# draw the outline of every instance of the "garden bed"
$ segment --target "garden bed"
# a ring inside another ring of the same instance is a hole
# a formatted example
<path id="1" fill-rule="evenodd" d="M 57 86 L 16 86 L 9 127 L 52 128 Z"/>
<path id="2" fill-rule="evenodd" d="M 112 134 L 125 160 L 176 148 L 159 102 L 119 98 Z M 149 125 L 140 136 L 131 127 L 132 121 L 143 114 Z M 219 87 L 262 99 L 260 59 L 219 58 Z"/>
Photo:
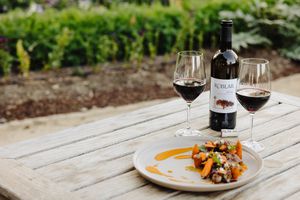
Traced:
<path id="1" fill-rule="evenodd" d="M 96 107 L 116 106 L 154 99 L 168 98 L 176 95 L 172 87 L 172 79 L 176 56 L 159 56 L 154 59 L 145 58 L 141 64 L 133 63 L 115 63 L 103 64 L 100 68 L 82 67 L 80 71 L 76 68 L 65 68 L 57 70 L 45 72 L 31 72 L 28 80 L 18 76 L 12 76 L 8 79 L 0 79 L 0 90 L 2 93 L 0 96 L 0 120 L 2 123 L 7 121 L 32 117 L 45 116 L 53 114 L 73 112 L 89 109 Z M 241 53 L 242 57 L 263 57 L 271 60 L 271 68 L 273 79 L 300 72 L 300 65 L 279 56 L 277 52 L 265 49 L 247 51 Z M 209 73 L 209 64 L 213 51 L 206 50 L 205 53 L 207 68 Z"/>

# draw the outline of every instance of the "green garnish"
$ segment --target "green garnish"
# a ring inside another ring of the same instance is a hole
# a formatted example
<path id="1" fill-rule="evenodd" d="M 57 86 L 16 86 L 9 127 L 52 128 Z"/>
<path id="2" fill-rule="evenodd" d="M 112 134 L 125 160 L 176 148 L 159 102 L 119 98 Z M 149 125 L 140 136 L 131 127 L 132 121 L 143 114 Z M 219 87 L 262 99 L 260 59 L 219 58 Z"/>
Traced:
<path id="1" fill-rule="evenodd" d="M 199 146 L 199 150 L 202 152 L 207 152 L 207 150 L 205 146 L 204 145 L 200 145 L 202 146 Z"/>
<path id="2" fill-rule="evenodd" d="M 221 166 L 222 164 L 220 160 L 216 154 L 214 154 L 212 158 L 215 163 L 217 163 L 217 165 Z"/>
<path id="3" fill-rule="evenodd" d="M 228 145 L 227 149 L 228 147 L 228 150 L 235 150 L 236 149 L 236 145 Z"/>

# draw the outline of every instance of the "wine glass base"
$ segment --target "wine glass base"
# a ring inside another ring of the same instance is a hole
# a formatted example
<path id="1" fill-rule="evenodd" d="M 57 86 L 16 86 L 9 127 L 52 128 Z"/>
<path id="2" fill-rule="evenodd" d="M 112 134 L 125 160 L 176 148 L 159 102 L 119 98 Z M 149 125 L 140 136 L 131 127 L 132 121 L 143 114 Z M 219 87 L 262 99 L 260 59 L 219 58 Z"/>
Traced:
<path id="1" fill-rule="evenodd" d="M 193 129 L 180 129 L 175 132 L 175 137 L 180 137 L 185 136 L 183 137 L 194 136 L 199 136 L 208 140 L 214 140 L 218 139 L 216 137 L 207 135 L 202 133 L 201 131 Z"/>
<path id="2" fill-rule="evenodd" d="M 264 150 L 265 148 L 266 147 L 262 144 L 258 142 L 251 140 L 246 140 L 248 141 L 244 141 L 240 142 L 242 143 L 242 145 L 246 146 L 251 149 L 257 152 L 260 152 Z"/>

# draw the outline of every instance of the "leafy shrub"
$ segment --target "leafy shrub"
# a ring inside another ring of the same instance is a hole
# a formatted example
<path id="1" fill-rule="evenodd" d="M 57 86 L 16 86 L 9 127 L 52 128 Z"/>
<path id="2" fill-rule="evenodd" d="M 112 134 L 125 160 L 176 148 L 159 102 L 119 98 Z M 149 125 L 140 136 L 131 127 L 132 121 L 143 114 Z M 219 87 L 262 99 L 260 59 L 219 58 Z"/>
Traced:
<path id="1" fill-rule="evenodd" d="M 61 66 L 61 61 L 62 61 L 65 50 L 65 49 L 70 43 L 72 39 L 73 35 L 72 30 L 71 32 L 68 28 L 64 28 L 61 33 L 56 36 L 55 39 L 56 44 L 53 46 L 53 50 L 48 54 L 49 61 L 48 62 L 45 66 L 44 69 L 56 68 L 60 68 Z"/>
<path id="2" fill-rule="evenodd" d="M 92 65 L 100 62 L 104 62 L 114 60 L 128 60 L 139 59 L 144 55 L 163 54 L 171 52 L 182 25 L 182 19 L 186 17 L 186 13 L 179 8 L 173 7 L 169 7 L 165 8 L 159 5 L 153 5 L 153 10 L 146 6 L 135 6 L 127 5 L 110 11 L 102 7 L 92 10 L 84 11 L 74 8 L 67 9 L 62 11 L 48 10 L 44 13 L 40 14 L 25 14 L 19 11 L 0 16 L 0 34 L 9 37 L 10 41 L 8 45 L 10 53 L 15 56 L 15 45 L 18 39 L 23 40 L 24 48 L 30 52 L 32 69 L 39 69 L 43 66 L 51 67 L 66 66 L 73 66 L 89 64 Z M 70 31 L 72 36 L 68 43 L 63 43 L 59 44 L 59 37 L 64 38 L 70 34 L 63 34 L 65 29 Z"/>
<path id="3" fill-rule="evenodd" d="M 24 77 L 28 77 L 29 76 L 30 66 L 30 58 L 27 52 L 24 48 L 23 46 L 23 42 L 22 40 L 18 40 L 16 47 L 18 59 L 20 64 L 19 63 L 19 68 L 22 73 L 22 74 Z"/>
<path id="4" fill-rule="evenodd" d="M 248 12 L 239 10 L 221 12 L 219 16 L 233 19 L 240 22 L 240 24 L 244 24 L 245 26 L 238 34 L 234 35 L 234 43 L 236 48 L 238 49 L 242 47 L 246 48 L 250 45 L 266 45 L 276 47 L 284 55 L 289 58 L 296 60 L 300 60 L 299 54 L 300 50 L 299 46 L 300 42 L 300 4 L 299 0 L 293 1 L 299 4 L 291 4 L 291 1 L 270 1 L 255 1 L 251 3 Z"/>
<path id="5" fill-rule="evenodd" d="M 8 50 L 10 54 L 17 58 L 15 48 L 18 40 L 22 40 L 24 48 L 30 53 L 31 69 L 54 68 L 65 66 L 94 65 L 98 63 L 117 60 L 134 60 L 139 62 L 144 55 L 152 57 L 185 49 L 197 49 L 205 47 L 216 47 L 218 42 L 219 22 L 220 18 L 230 18 L 234 20 L 234 44 L 237 49 L 258 45 L 269 46 L 279 49 L 282 54 L 294 59 L 298 59 L 298 48 L 300 31 L 299 4 L 292 4 L 300 0 L 289 0 L 281 1 L 269 0 L 265 1 L 253 0 L 204 0 L 200 2 L 192 0 L 184 0 L 181 4 L 165 7 L 160 4 L 147 5 L 143 4 L 138 6 L 129 4 L 115 5 L 110 8 L 98 7 L 87 10 L 81 10 L 77 8 L 69 8 L 61 11 L 49 9 L 42 13 L 28 13 L 21 11 L 16 11 L 0 16 L 0 35 L 9 37 Z"/>
<path id="6" fill-rule="evenodd" d="M 11 70 L 11 64 L 13 60 L 12 56 L 9 53 L 2 49 L 0 49 L 0 66 L 2 70 L 3 75 L 6 77 L 10 74 Z"/>
<path id="7" fill-rule="evenodd" d="M 234 41 L 233 46 L 233 48 L 240 52 L 241 48 L 246 49 L 250 47 L 250 46 L 261 45 L 271 45 L 272 43 L 269 39 L 260 35 L 255 32 L 257 31 L 251 31 L 247 32 L 241 32 L 233 35 L 232 41 L 233 40 Z"/>

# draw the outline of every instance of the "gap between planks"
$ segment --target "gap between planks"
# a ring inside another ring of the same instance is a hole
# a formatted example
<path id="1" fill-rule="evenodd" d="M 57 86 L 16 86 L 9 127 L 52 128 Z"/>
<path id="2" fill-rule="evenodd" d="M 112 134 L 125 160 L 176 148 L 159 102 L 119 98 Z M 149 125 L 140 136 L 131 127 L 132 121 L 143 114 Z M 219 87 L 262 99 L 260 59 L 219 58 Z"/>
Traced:
<path id="1" fill-rule="evenodd" d="M 59 184 L 55 183 L 30 169 L 24 166 L 20 163 L 12 159 L 0 158 L 0 193 L 6 197 L 10 199 L 35 200 L 52 200 L 54 199 L 59 200 L 72 199 L 76 200 L 79 199 L 76 195 L 68 191 L 65 191 Z"/>
<path id="2" fill-rule="evenodd" d="M 119 141 L 121 142 L 116 142 L 112 145 L 107 146 L 99 148 L 98 145 L 101 144 L 101 140 L 97 141 L 90 142 L 90 144 L 86 145 L 74 145 L 74 149 L 73 150 L 69 147 L 62 147 L 66 149 L 57 149 L 34 155 L 29 157 L 23 158 L 21 159 L 22 163 L 23 163 L 32 168 L 37 169 L 48 166 L 48 165 L 53 164 L 60 162 L 64 160 L 71 160 L 72 158 L 76 159 L 77 155 L 75 155 L 73 151 L 80 150 L 80 157 L 88 155 L 96 151 L 101 153 L 101 150 L 106 149 L 111 146 L 119 145 L 120 144 L 125 143 L 128 141 L 134 140 L 149 135 L 149 136 L 158 132 L 171 132 L 167 129 L 165 128 L 157 131 L 151 132 L 151 134 L 145 133 L 147 134 L 137 135 L 139 136 L 135 138 L 131 138 L 124 140 Z M 94 150 L 85 151 L 85 153 L 82 153 L 82 150 L 86 147 L 91 148 L 90 145 L 97 145 L 98 148 Z M 201 128 L 202 129 L 207 127 L 206 123 L 208 123 L 204 118 L 207 116 L 203 116 L 203 122 L 205 122 Z M 68 152 L 76 156 L 66 156 L 66 154 L 62 154 L 59 152 Z M 110 160 L 112 159 L 108 159 L 106 160 L 101 160 L 104 161 Z M 93 155 L 97 156 L 99 154 L 97 152 L 97 155 L 95 154 Z M 127 153 L 123 153 L 125 157 Z M 117 157 L 121 157 L 119 154 Z M 64 156 L 61 159 L 60 156 Z M 148 126 L 148 124 L 145 125 Z"/>
<path id="3" fill-rule="evenodd" d="M 45 151 L 76 142 L 95 137 L 99 135 L 108 133 L 134 125 L 154 119 L 159 118 L 159 116 L 166 116 L 170 114 L 185 110 L 186 109 L 184 104 L 179 98 L 173 101 L 141 109 L 106 119 L 81 125 L 76 127 L 67 129 L 56 133 L 25 141 L 3 147 L 0 153 L 1 156 L 9 158 L 18 158 L 35 153 Z M 208 92 L 204 92 L 199 99 L 197 99 L 193 105 L 193 107 L 196 107 L 207 104 L 208 100 Z M 95 131 L 95 127 L 99 127 L 99 129 Z M 16 148 L 19 151 L 15 152 Z M 161 112 L 157 112 L 158 109 Z"/>
<path id="4" fill-rule="evenodd" d="M 157 196 L 151 196 L 150 199 L 154 198 L 161 199 L 159 200 L 174 197 L 179 200 L 182 199 L 216 199 L 233 199 L 233 198 L 237 192 L 241 193 L 255 186 L 259 183 L 263 183 L 267 181 L 271 178 L 281 174 L 281 173 L 300 165 L 300 159 L 297 160 L 300 156 L 299 151 L 296 150 L 300 148 L 299 141 L 290 146 L 286 147 L 281 147 L 281 150 L 276 153 L 271 153 L 267 155 L 263 156 L 264 160 L 270 158 L 274 158 L 274 156 L 276 160 L 282 157 L 285 159 L 280 159 L 283 163 L 292 162 L 292 164 L 289 163 L 288 165 L 281 168 L 276 168 L 275 171 L 264 169 L 260 175 L 256 178 L 254 182 L 248 184 L 236 189 L 228 191 L 218 193 L 206 193 L 210 196 L 200 196 L 196 193 L 191 193 L 183 192 L 177 193 L 179 192 L 175 191 L 171 194 L 164 194 L 164 188 L 158 187 L 151 183 L 142 187 L 142 191 L 148 191 L 154 188 L 158 188 L 162 189 Z M 138 195 L 138 190 L 133 189 L 133 190 L 128 192 L 129 195 L 121 196 L 117 196 L 119 197 L 115 199 L 124 199 L 132 197 Z M 294 159 L 291 159 L 286 156 L 280 156 L 288 151 L 287 156 L 296 151 L 299 155 L 294 157 Z M 299 125 L 297 130 L 299 130 L 300 126 Z M 284 160 L 286 159 L 289 161 Z M 134 199 L 136 198 L 131 198 Z"/>
<path id="5" fill-rule="evenodd" d="M 272 125 L 274 122 L 276 126 L 280 120 L 276 119 L 278 120 L 273 120 L 266 124 L 264 123 L 263 122 L 260 126 L 256 127 L 255 127 L 254 131 L 259 128 L 264 129 L 265 126 L 265 130 L 270 129 L 272 129 Z M 285 127 L 285 129 L 280 129 L 277 131 L 271 131 L 271 135 L 269 136 L 267 136 L 267 138 L 275 136 L 276 134 L 284 132 L 296 126 L 292 124 L 289 126 Z M 298 117 L 300 112 L 298 111 L 288 115 L 290 115 L 291 116 L 287 116 L 286 119 L 281 119 L 284 121 L 290 122 L 290 119 L 294 118 L 295 114 L 298 114 Z M 265 138 L 265 134 L 260 134 L 260 141 L 261 140 Z M 88 188 L 84 189 L 83 187 L 83 192 L 84 194 L 84 190 L 88 190 Z M 280 126 L 276 127 L 275 125 L 275 129 L 280 128 Z M 81 193 L 80 190 L 78 191 L 79 195 Z M 95 187 L 98 185 L 93 186 Z M 263 131 L 259 132 L 261 133 Z M 100 183 L 101 182 L 97 183 L 100 184 Z M 255 136 L 257 136 L 256 134 Z M 130 189 L 129 191 L 131 191 Z M 299 123 L 298 124 L 299 126 Z M 273 126 L 274 128 L 274 125 Z"/>
<path id="6" fill-rule="evenodd" d="M 34 139 L 24 143 L 23 142 L 8 146 L 5 152 L 2 152 L 2 155 L 9 158 L 17 158 L 17 159 L 32 155 L 38 153 L 68 145 L 72 145 L 72 144 L 104 135 L 123 129 L 122 127 L 118 128 L 119 129 L 114 129 L 110 132 L 106 133 L 97 133 L 91 134 L 95 131 L 101 131 L 103 127 L 99 125 L 107 121 L 108 120 L 101 120 L 103 121 L 91 123 L 86 125 L 78 126 L 79 130 L 74 129 L 70 129 L 61 132 L 61 136 L 56 134 L 50 135 L 49 137 L 45 136 L 40 139 Z M 72 142 L 61 142 L 71 138 L 64 138 L 65 135 L 68 135 L 69 132 L 71 132 L 70 137 L 75 138 L 79 135 L 91 135 L 80 139 L 80 140 L 71 139 Z M 113 118 L 109 119 L 109 120 L 121 118 L 124 115 Z M 278 105 L 277 101 L 270 100 L 269 102 L 272 102 Z M 55 141 L 61 144 L 59 145 L 54 145 Z M 134 112 L 127 114 L 133 116 Z M 206 99 L 203 104 L 199 105 L 205 105 Z M 151 120 L 145 120 L 144 123 Z M 98 126 L 98 130 L 94 128 Z M 157 120 L 157 117 L 152 118 Z M 163 115 L 168 116 L 169 114 Z M 115 125 L 119 126 L 118 123 Z M 149 108 L 144 108 L 147 110 Z M 184 108 L 180 110 L 185 110 Z M 91 130 L 91 125 L 93 127 Z M 80 129 L 85 129 L 84 131 Z M 179 112 L 177 111 L 172 113 Z M 162 104 L 164 105 L 168 103 Z M 132 126 L 127 126 L 130 127 Z"/>
<path id="7" fill-rule="evenodd" d="M 80 142 L 46 151 L 34 154 L 18 159 L 26 165 L 32 168 L 37 169 L 47 165 L 59 162 L 70 159 L 90 153 L 106 148 L 110 146 L 116 145 L 123 142 L 147 135 L 150 133 L 160 131 L 168 128 L 183 122 L 185 120 L 181 116 L 186 111 L 183 111 L 163 118 L 157 119 L 147 123 L 142 123 L 128 129 L 123 129 L 116 132 L 112 132 L 111 134 L 106 136 L 104 135 Z M 198 110 L 196 115 L 193 119 L 206 116 L 206 105 L 199 107 L 202 108 Z M 177 116 L 175 121 L 174 119 L 175 116 Z M 49 161 L 52 157 L 52 159 L 49 163 Z"/>
<path id="8" fill-rule="evenodd" d="M 163 123 L 164 127 L 152 130 L 144 131 L 138 131 L 136 136 L 132 137 L 133 129 L 132 131 L 128 130 L 123 130 L 119 133 L 115 132 L 111 134 L 116 134 L 120 141 L 116 141 L 116 139 L 113 135 L 108 138 L 99 137 L 89 140 L 83 141 L 83 142 L 65 146 L 51 150 L 31 155 L 20 159 L 21 162 L 27 166 L 32 168 L 37 169 L 53 164 L 81 156 L 84 156 L 99 150 L 105 149 L 111 146 L 117 145 L 128 141 L 133 140 L 157 133 L 158 132 L 163 132 L 161 131 L 168 132 L 169 127 L 170 128 L 175 126 L 172 122 L 170 126 L 165 126 L 165 123 Z M 206 121 L 207 116 L 206 111 L 207 105 L 201 106 L 201 110 L 196 110 L 198 111 L 193 114 L 198 113 L 200 114 L 192 118 L 195 119 L 204 119 L 205 123 L 199 128 L 207 128 Z M 267 109 L 277 105 L 282 107 L 282 104 L 271 103 L 263 109 Z M 243 117 L 248 113 L 243 110 L 240 113 L 239 117 Z M 148 127 L 149 123 L 145 123 L 143 126 L 147 130 L 146 127 Z M 157 128 L 157 125 L 150 125 L 151 129 L 153 128 Z M 110 142 L 112 137 L 114 138 L 115 142 Z M 120 138 L 120 133 L 126 134 Z M 182 123 L 184 119 L 180 117 L 181 123 Z M 180 112 L 178 116 L 182 116 Z M 131 132 L 130 136 L 127 132 Z M 105 138 L 107 141 L 105 144 Z M 136 127 L 131 127 L 132 129 Z M 62 153 L 59 152 L 66 152 Z"/>
<path id="9" fill-rule="evenodd" d="M 63 166 L 64 165 L 58 165 L 51 169 L 52 173 L 56 173 L 59 171 L 55 170 L 57 167 L 61 169 L 68 168 L 67 165 Z M 117 162 L 119 163 L 122 162 L 130 162 L 130 166 L 131 164 L 130 160 L 131 156 L 126 156 L 125 160 L 123 159 L 119 159 L 121 160 Z M 264 119 L 263 117 L 264 120 L 258 123 L 256 123 L 256 125 L 261 124 L 265 124 L 266 121 L 269 121 L 269 119 L 267 115 Z M 48 173 L 50 172 L 48 168 L 41 171 L 39 172 L 42 173 Z M 92 166 L 87 166 L 83 165 L 86 167 L 81 166 L 83 167 L 80 168 L 85 169 L 85 168 L 90 169 L 91 167 Z M 273 109 L 275 113 L 273 118 L 277 118 L 279 117 L 275 115 L 277 109 L 273 108 L 275 109 Z M 78 160 L 80 162 L 85 164 L 84 160 L 80 159 Z M 55 181 L 61 181 L 63 182 L 63 178 L 62 180 L 61 177 Z M 65 172 L 61 171 L 60 170 L 59 174 L 64 173 L 65 175 Z M 100 171 L 96 173 L 96 171 L 95 170 L 95 174 L 101 174 Z M 243 120 L 245 121 L 243 122 L 248 124 L 248 119 L 247 121 Z M 97 182 L 99 182 L 104 179 L 99 180 L 98 178 Z M 64 182 L 64 184 L 68 185 L 67 184 L 67 182 Z M 79 164 L 80 166 L 80 163 L 79 163 L 75 165 L 77 166 Z M 123 169 L 121 173 L 124 173 L 124 171 Z M 281 110 L 286 110 L 284 109 L 278 109 Z M 77 171 L 76 173 L 78 174 L 79 172 Z M 118 175 L 120 174 L 118 173 L 117 173 Z M 57 178 L 59 177 L 58 175 Z M 108 178 L 110 177 L 105 177 Z M 80 167 L 79 165 L 78 167 Z M 102 167 L 104 167 L 103 165 Z M 97 168 L 96 170 L 98 170 Z M 127 171 L 126 169 L 125 171 Z M 106 174 L 105 172 L 104 174 Z M 84 181 L 86 181 L 85 179 Z M 70 175 L 71 177 L 71 174 Z M 73 175 L 72 176 L 73 178 Z M 53 176 L 52 177 L 53 179 Z"/>

